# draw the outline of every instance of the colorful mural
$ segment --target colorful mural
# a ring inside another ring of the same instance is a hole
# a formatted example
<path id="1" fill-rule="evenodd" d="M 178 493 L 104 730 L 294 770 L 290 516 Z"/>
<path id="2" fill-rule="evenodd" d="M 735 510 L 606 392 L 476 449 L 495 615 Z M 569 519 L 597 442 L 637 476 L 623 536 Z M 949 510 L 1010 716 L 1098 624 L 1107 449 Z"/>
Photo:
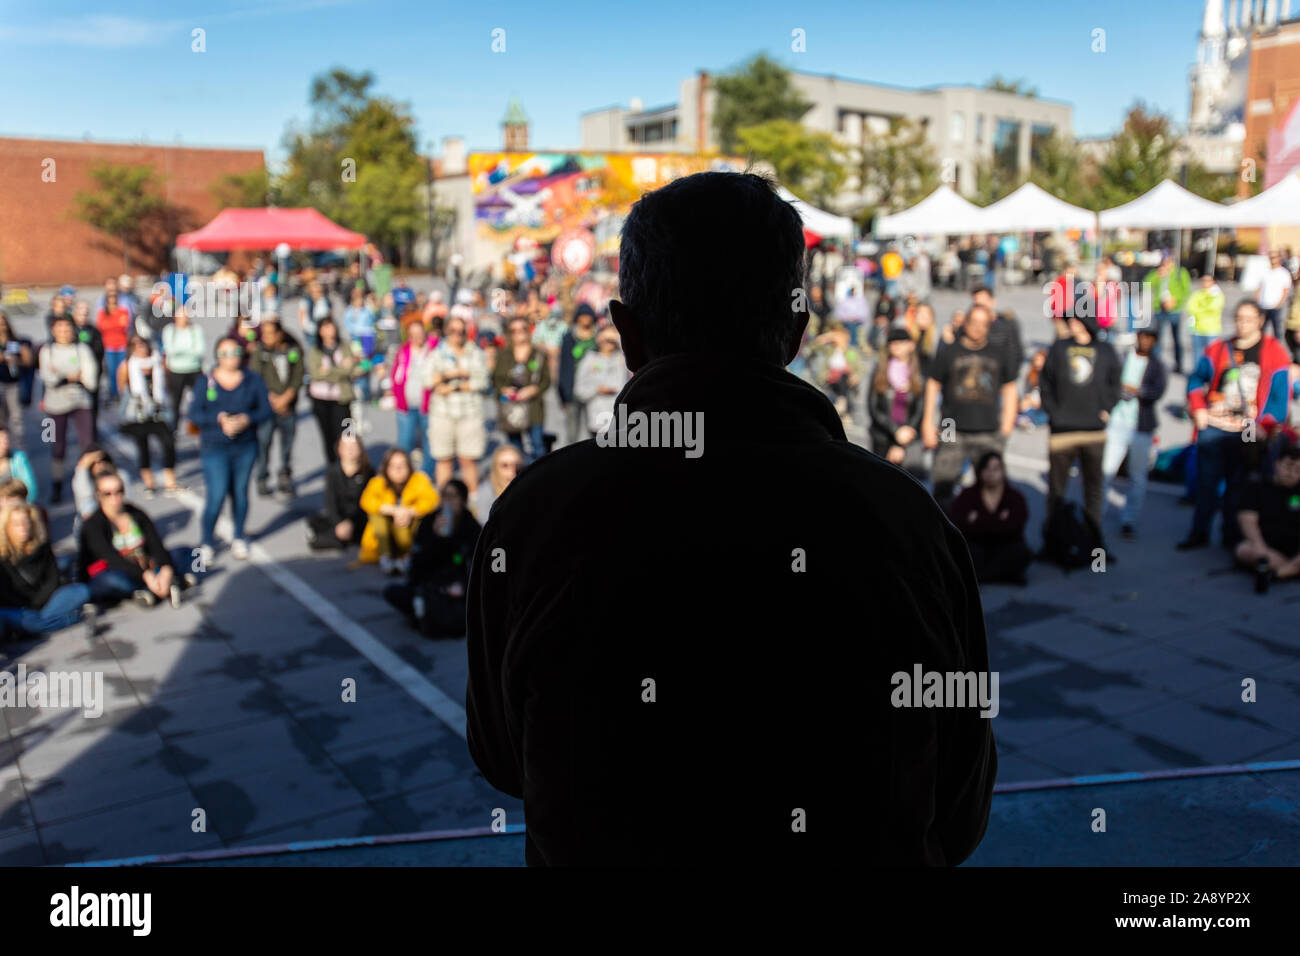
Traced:
<path id="1" fill-rule="evenodd" d="M 742 169 L 743 162 L 734 158 L 676 154 L 620 154 L 565 152 L 507 153 L 471 153 L 468 165 L 479 237 L 512 247 L 519 238 L 548 244 L 565 231 L 587 229 L 595 235 L 597 256 L 616 252 L 622 219 L 639 196 L 680 177 L 702 171 Z"/>

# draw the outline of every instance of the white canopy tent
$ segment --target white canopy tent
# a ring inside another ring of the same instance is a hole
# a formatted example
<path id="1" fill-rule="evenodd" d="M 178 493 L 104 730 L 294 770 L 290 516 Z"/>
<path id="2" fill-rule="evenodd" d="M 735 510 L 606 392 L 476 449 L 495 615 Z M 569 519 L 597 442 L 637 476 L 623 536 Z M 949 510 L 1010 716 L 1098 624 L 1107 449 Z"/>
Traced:
<path id="1" fill-rule="evenodd" d="M 800 216 L 805 228 L 819 236 L 852 240 L 854 236 L 854 224 L 851 218 L 833 214 L 815 207 L 799 199 L 783 187 L 779 187 L 778 192 L 782 199 L 793 204 Z"/>
<path id="2" fill-rule="evenodd" d="M 1143 195 L 1125 204 L 1100 212 L 1100 226 L 1103 230 L 1124 228 L 1172 230 L 1230 227 L 1236 224 L 1231 220 L 1232 208 L 1203 198 L 1166 179 Z"/>
<path id="3" fill-rule="evenodd" d="M 1231 221 L 1224 224 L 1242 227 L 1300 226 L 1300 176 L 1292 174 L 1285 177 L 1273 186 L 1253 197 L 1227 207 L 1227 215 Z"/>
<path id="4" fill-rule="evenodd" d="M 1027 182 L 1011 194 L 981 210 L 982 224 L 980 231 L 989 233 L 1054 232 L 1074 229 L 1087 230 L 1096 228 L 1096 214 L 1089 210 L 1075 206 L 1057 198 L 1034 184 Z"/>
<path id="5" fill-rule="evenodd" d="M 987 231 L 983 224 L 984 211 L 959 195 L 948 184 L 944 184 L 916 205 L 904 211 L 878 218 L 874 232 L 878 236 L 933 235 L 982 233 Z"/>

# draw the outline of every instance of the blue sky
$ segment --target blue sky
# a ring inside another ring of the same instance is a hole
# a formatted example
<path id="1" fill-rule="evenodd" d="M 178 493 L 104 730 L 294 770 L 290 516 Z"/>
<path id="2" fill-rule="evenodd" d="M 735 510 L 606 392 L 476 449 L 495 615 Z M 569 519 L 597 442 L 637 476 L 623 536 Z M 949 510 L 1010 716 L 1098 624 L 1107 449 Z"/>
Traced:
<path id="1" fill-rule="evenodd" d="M 679 81 L 699 69 L 722 71 L 763 49 L 795 69 L 905 86 L 982 83 L 995 73 L 1030 81 L 1044 96 L 1072 103 L 1076 135 L 1110 134 L 1129 105 L 1140 98 L 1183 121 L 1187 112 L 1187 82 L 1204 4 L 1198 0 L 1101 0 L 1083 5 L 1019 0 L 867 0 L 800 3 L 655 0 L 539 3 L 417 2 L 410 0 L 248 0 L 90 3 L 77 0 L 0 0 L 0 134 L 260 147 L 277 160 L 286 123 L 306 121 L 309 79 L 332 65 L 375 72 L 380 92 L 411 104 L 423 141 L 462 134 L 471 148 L 494 149 L 500 145 L 499 121 L 510 96 L 518 96 L 532 121 L 531 144 L 541 147 L 577 146 L 580 112 L 640 97 L 648 107 L 676 101 Z M 205 29 L 207 52 L 191 53 L 191 30 Z M 791 53 L 791 30 L 805 30 L 807 51 Z M 1093 29 L 1106 30 L 1106 53 L 1091 52 Z M 505 29 L 506 52 L 491 52 L 493 29 Z"/>

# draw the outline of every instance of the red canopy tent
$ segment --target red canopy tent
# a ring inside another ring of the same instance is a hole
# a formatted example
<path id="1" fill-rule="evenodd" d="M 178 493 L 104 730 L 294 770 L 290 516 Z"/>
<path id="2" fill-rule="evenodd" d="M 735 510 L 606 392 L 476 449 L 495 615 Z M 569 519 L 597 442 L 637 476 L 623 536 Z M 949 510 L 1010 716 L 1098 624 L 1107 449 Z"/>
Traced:
<path id="1" fill-rule="evenodd" d="M 284 242 L 293 250 L 329 250 L 339 248 L 360 248 L 366 241 L 363 235 L 343 228 L 312 208 L 291 209 L 281 208 L 231 208 L 222 211 L 211 221 L 200 229 L 180 235 L 175 242 L 178 247 L 206 251 L 220 251 L 242 249 L 269 250 Z"/>

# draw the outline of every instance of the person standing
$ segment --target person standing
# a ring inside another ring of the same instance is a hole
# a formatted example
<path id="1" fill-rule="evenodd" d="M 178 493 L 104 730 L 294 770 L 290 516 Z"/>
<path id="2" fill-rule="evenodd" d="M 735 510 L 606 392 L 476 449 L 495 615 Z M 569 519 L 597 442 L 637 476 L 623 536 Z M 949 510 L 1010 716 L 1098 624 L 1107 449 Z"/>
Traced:
<path id="1" fill-rule="evenodd" d="M 65 316 L 54 323 L 53 340 L 40 350 L 38 363 L 44 391 L 41 408 L 52 419 L 54 426 L 54 442 L 51 451 L 51 503 L 59 503 L 62 499 L 62 486 L 69 422 L 76 431 L 79 447 L 84 451 L 93 443 L 92 398 L 98 387 L 98 364 L 89 346 L 76 340 L 73 323 Z"/>
<path id="2" fill-rule="evenodd" d="M 1145 287 L 1150 288 L 1149 297 L 1155 311 L 1155 324 L 1158 332 L 1168 325 L 1173 340 L 1174 352 L 1174 370 L 1181 375 L 1186 374 L 1181 333 L 1182 312 L 1191 293 L 1191 278 L 1187 269 L 1175 263 L 1173 256 L 1167 254 L 1158 267 L 1147 274 L 1143 281 Z M 1159 355 L 1158 345 L 1155 355 Z"/>
<path id="3" fill-rule="evenodd" d="M 1292 290 L 1292 274 L 1283 262 L 1280 252 L 1274 251 L 1269 254 L 1269 268 L 1254 291 L 1263 315 L 1263 329 L 1275 338 L 1282 338 L 1285 326 L 1285 307 Z"/>
<path id="4" fill-rule="evenodd" d="M 308 393 L 312 401 L 313 413 L 320 429 L 327 460 L 331 463 L 335 460 L 338 439 L 344 432 L 354 394 L 353 381 L 357 374 L 358 361 L 352 350 L 341 342 L 336 324 L 328 317 L 319 322 L 316 332 L 317 344 L 308 351 L 307 373 L 310 377 Z"/>
<path id="5" fill-rule="evenodd" d="M 1198 362 L 1205 349 L 1222 334 L 1222 317 L 1225 301 L 1225 295 L 1215 281 L 1212 274 L 1207 273 L 1200 277 L 1200 286 L 1190 296 L 1187 303 L 1187 310 L 1193 321 L 1192 338 L 1193 365 Z"/>
<path id="6" fill-rule="evenodd" d="M 588 430 L 588 437 L 593 437 L 601 430 L 607 427 L 613 418 L 616 397 L 629 380 L 625 357 L 620 347 L 617 330 L 608 326 L 596 334 L 596 351 L 587 351 L 579 363 L 575 377 L 573 394 L 577 401 L 585 403 L 584 417 Z"/>
<path id="7" fill-rule="evenodd" d="M 543 453 L 544 394 L 550 385 L 549 365 L 545 352 L 530 342 L 528 320 L 520 315 L 512 318 L 508 325 L 509 341 L 498 352 L 493 378 L 493 386 L 499 398 L 499 425 L 509 441 L 522 451 L 530 463 L 539 459 Z"/>
<path id="8" fill-rule="evenodd" d="M 310 350 L 318 345 L 319 327 L 320 323 L 332 317 L 332 307 L 329 297 L 320 282 L 312 281 L 308 287 L 308 297 L 300 304 L 299 321 L 306 345 Z"/>
<path id="9" fill-rule="evenodd" d="M 1120 376 L 1120 399 L 1112 410 L 1107 424 L 1102 466 L 1104 480 L 1103 499 L 1122 462 L 1128 458 L 1129 489 L 1121 519 L 1121 536 L 1127 540 L 1135 538 L 1144 502 L 1150 467 L 1150 458 L 1158 423 L 1158 403 L 1167 386 L 1168 378 L 1163 363 L 1151 359 L 1159 336 L 1158 327 L 1152 324 L 1137 331 L 1135 344 L 1125 357 Z"/>
<path id="10" fill-rule="evenodd" d="M 272 415 L 258 425 L 257 489 L 260 496 L 267 497 L 272 493 L 270 482 L 270 459 L 272 442 L 279 436 L 281 465 L 276 490 L 283 499 L 291 499 L 294 494 L 292 474 L 292 457 L 296 426 L 296 406 L 304 378 L 304 358 L 301 345 L 281 327 L 277 316 L 264 316 L 259 326 L 259 342 L 249 361 L 250 371 L 261 377 L 266 386 Z"/>
<path id="11" fill-rule="evenodd" d="M 1039 382 L 1042 406 L 1049 420 L 1049 486 L 1047 498 L 1047 513 L 1049 518 L 1066 496 L 1072 465 L 1078 461 L 1083 484 L 1085 509 L 1100 529 L 1103 509 L 1103 454 L 1109 417 L 1121 394 L 1121 366 L 1113 348 L 1107 343 L 1098 341 L 1096 319 L 1090 315 L 1075 315 L 1067 319 L 1072 338 L 1056 340 L 1050 348 Z"/>
<path id="12" fill-rule="evenodd" d="M 1238 496 L 1247 471 L 1246 446 L 1265 436 L 1252 434 L 1287 422 L 1290 402 L 1290 356 L 1280 341 L 1263 333 L 1262 311 L 1254 300 L 1241 301 L 1234 312 L 1234 336 L 1214 342 L 1199 359 L 1187 382 L 1187 401 L 1196 426 L 1197 485 L 1192 529 L 1177 546 L 1180 551 L 1207 546 L 1215 511 L 1223 510 L 1223 546 L 1234 549 L 1240 532 L 1236 519 Z M 1221 504 L 1218 490 L 1220 482 L 1225 483 Z"/>
<path id="13" fill-rule="evenodd" d="M 200 454 L 205 486 L 205 504 L 202 520 L 202 538 L 200 554 L 206 564 L 212 561 L 215 548 L 215 527 L 226 499 L 230 498 L 233 523 L 232 556 L 240 561 L 248 557 L 248 548 L 245 531 L 248 502 L 248 489 L 259 446 L 257 435 L 259 425 L 273 415 L 265 384 L 259 376 L 243 368 L 244 350 L 238 339 L 226 335 L 216 344 L 217 365 L 206 378 L 206 387 L 194 391 L 188 417 L 200 430 Z"/>
<path id="14" fill-rule="evenodd" d="M 989 451 L 1003 452 L 1006 440 L 1013 430 L 1018 411 L 1017 366 L 1013 365 L 1012 352 L 1005 342 L 995 344 L 991 336 L 992 316 L 988 308 L 977 303 L 967 312 L 954 342 L 941 345 L 932 363 L 926 387 L 922 432 L 925 448 L 936 449 L 932 469 L 935 499 L 944 507 L 950 501 L 967 461 L 973 462 Z M 936 424 L 940 393 L 942 397 L 943 430 Z"/>
<path id="15" fill-rule="evenodd" d="M 165 493 L 173 498 L 179 491 L 174 470 L 176 459 L 174 423 L 166 421 L 167 402 L 163 359 L 156 354 L 150 341 L 135 335 L 130 341 L 130 357 L 119 369 L 119 390 L 124 394 L 120 430 L 134 440 L 137 448 L 140 474 L 146 499 L 154 497 L 155 487 L 151 463 L 149 438 L 156 438 L 162 447 Z"/>
<path id="16" fill-rule="evenodd" d="M 869 388 L 867 403 L 872 448 L 875 453 L 919 478 L 924 478 L 924 450 L 919 431 L 924 412 L 925 392 L 922 374 L 916 358 L 916 345 L 908 331 L 902 327 L 890 330 L 885 353 L 877 363 Z"/>
<path id="17" fill-rule="evenodd" d="M 427 364 L 431 396 L 429 407 L 429 443 L 435 463 L 435 487 L 441 487 L 451 479 L 454 465 L 458 462 L 462 478 L 473 495 L 478 485 L 478 461 L 486 451 L 482 392 L 488 380 L 485 358 L 476 344 L 467 340 L 466 320 L 454 308 L 446 321 L 444 336 L 432 353 Z"/>
<path id="18" fill-rule="evenodd" d="M 6 313 L 0 310 L 0 367 L 0 421 L 6 424 L 15 441 L 21 446 L 24 434 L 23 406 L 20 393 L 24 376 L 36 365 L 31 343 L 16 336 Z"/>
<path id="19" fill-rule="evenodd" d="M 162 333 L 166 387 L 170 398 L 173 429 L 179 427 L 185 393 L 193 390 L 202 372 L 202 365 L 206 350 L 205 338 L 202 328 L 192 323 L 185 307 L 178 303 L 175 308 L 172 322 L 163 328 Z"/>
<path id="20" fill-rule="evenodd" d="M 129 310 L 118 301 L 117 292 L 108 292 L 105 296 L 105 304 L 96 315 L 96 324 L 102 336 L 105 350 L 106 372 L 108 379 L 110 400 L 115 402 L 118 398 L 117 369 L 125 359 L 128 339 L 132 323 Z"/>
<path id="21" fill-rule="evenodd" d="M 429 384 L 428 362 L 432 350 L 427 341 L 427 329 L 423 322 L 416 322 L 407 327 L 406 340 L 396 350 L 392 363 L 391 377 L 392 393 L 397 414 L 397 445 L 411 455 L 418 449 L 420 455 L 419 466 L 428 475 L 432 469 L 434 460 L 429 447 L 428 412 L 431 395 Z"/>
<path id="22" fill-rule="evenodd" d="M 588 303 L 582 303 L 576 308 L 571 328 L 565 333 L 560 346 L 559 364 L 556 384 L 558 397 L 565 412 L 568 444 L 586 438 L 591 431 L 593 424 L 587 416 L 587 403 L 574 398 L 574 382 L 577 369 L 584 355 L 596 347 L 596 313 Z"/>

